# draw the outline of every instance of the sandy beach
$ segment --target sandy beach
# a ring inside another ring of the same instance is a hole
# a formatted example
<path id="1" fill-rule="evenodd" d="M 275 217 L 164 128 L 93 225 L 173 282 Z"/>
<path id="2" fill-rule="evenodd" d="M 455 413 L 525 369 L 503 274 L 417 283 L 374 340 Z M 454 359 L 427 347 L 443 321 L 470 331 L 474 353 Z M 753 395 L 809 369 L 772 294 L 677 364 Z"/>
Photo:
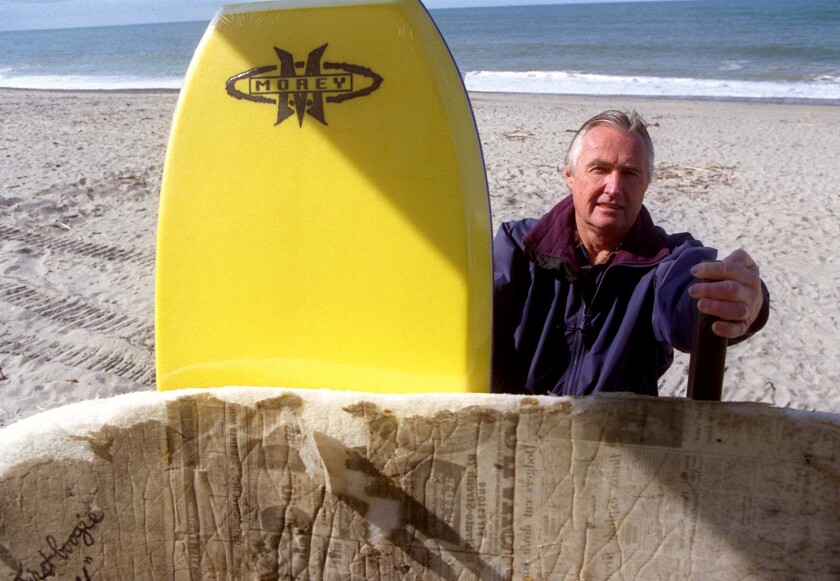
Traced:
<path id="1" fill-rule="evenodd" d="M 840 410 L 840 261 L 829 253 L 830 242 L 839 230 L 840 199 L 834 190 L 840 181 L 840 106 L 740 102 L 484 94 L 471 95 L 484 150 L 495 229 L 502 221 L 541 214 L 567 194 L 562 177 L 562 158 L 575 129 L 588 117 L 606 108 L 637 109 L 649 122 L 657 153 L 657 174 L 645 201 L 655 220 L 668 231 L 688 231 L 724 256 L 742 246 L 757 260 L 772 298 L 770 323 L 756 338 L 729 349 L 723 399 L 763 402 L 782 407 L 833 412 Z M 154 252 L 159 189 L 168 135 L 177 92 L 40 92 L 0 90 L 0 209 L 0 426 L 62 404 L 154 388 Z M 683 396 L 689 357 L 681 354 L 660 383 L 661 395 Z"/>

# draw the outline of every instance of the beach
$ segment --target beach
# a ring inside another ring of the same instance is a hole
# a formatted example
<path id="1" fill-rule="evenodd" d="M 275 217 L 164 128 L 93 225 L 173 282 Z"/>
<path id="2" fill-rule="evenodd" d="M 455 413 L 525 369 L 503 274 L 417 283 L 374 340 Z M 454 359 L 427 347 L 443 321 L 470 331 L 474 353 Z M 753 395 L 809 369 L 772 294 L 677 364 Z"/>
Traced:
<path id="1" fill-rule="evenodd" d="M 762 102 L 474 93 L 470 94 L 485 156 L 494 230 L 503 221 L 542 214 L 567 194 L 562 160 L 575 129 L 590 116 L 604 109 L 636 109 L 647 119 L 656 149 L 656 175 L 644 201 L 656 222 L 670 232 L 687 231 L 724 255 L 744 247 L 758 262 L 771 296 L 771 320 L 757 336 L 728 350 L 723 400 L 764 402 L 775 406 L 837 413 L 840 408 L 840 321 L 840 261 L 829 250 L 840 216 L 838 147 L 840 143 L 840 106 Z M 0 209 L 0 426 L 67 403 L 154 388 L 154 261 L 157 212 L 166 145 L 177 96 L 176 91 L 88 92 L 0 90 Z M 689 358 L 681 353 L 660 382 L 661 396 L 684 396 Z"/>

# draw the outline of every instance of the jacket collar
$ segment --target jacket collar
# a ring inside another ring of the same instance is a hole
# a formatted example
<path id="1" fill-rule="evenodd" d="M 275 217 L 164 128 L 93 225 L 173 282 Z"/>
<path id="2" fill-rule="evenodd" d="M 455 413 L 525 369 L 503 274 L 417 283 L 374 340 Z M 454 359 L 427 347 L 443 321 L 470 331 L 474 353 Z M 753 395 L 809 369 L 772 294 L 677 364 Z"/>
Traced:
<path id="1" fill-rule="evenodd" d="M 560 270 L 564 272 L 569 280 L 574 280 L 580 276 L 588 265 L 581 263 L 575 251 L 575 214 L 572 195 L 568 195 L 537 222 L 524 238 L 525 250 L 530 259 L 541 268 Z M 631 265 L 642 266 L 656 264 L 669 254 L 670 250 L 667 246 L 659 230 L 654 224 L 647 209 L 643 206 L 632 228 L 625 237 L 610 265 Z"/>

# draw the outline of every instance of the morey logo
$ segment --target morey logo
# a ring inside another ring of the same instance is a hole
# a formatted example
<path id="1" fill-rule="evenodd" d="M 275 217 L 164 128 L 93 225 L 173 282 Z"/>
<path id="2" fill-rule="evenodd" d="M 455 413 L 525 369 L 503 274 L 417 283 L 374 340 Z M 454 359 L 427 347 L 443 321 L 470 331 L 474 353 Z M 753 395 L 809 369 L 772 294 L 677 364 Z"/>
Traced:
<path id="1" fill-rule="evenodd" d="M 368 68 L 347 63 L 321 62 L 328 45 L 325 44 L 309 53 L 306 61 L 296 61 L 290 52 L 274 47 L 280 62 L 278 75 L 276 65 L 260 66 L 238 74 L 228 79 L 226 83 L 226 92 L 232 97 L 259 103 L 277 104 L 278 108 L 276 126 L 295 114 L 301 127 L 306 114 L 326 125 L 325 103 L 341 103 L 348 100 L 369 95 L 381 86 L 383 78 Z"/>

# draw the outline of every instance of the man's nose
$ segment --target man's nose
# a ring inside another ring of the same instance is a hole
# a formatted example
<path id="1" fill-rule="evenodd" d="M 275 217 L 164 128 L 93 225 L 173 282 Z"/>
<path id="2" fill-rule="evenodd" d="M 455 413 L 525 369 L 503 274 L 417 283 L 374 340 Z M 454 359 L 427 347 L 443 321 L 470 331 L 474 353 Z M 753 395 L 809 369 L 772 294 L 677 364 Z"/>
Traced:
<path id="1" fill-rule="evenodd" d="M 605 181 L 605 185 L 604 192 L 611 194 L 619 194 L 622 189 L 622 176 L 620 171 L 612 171 L 607 174 Z"/>

